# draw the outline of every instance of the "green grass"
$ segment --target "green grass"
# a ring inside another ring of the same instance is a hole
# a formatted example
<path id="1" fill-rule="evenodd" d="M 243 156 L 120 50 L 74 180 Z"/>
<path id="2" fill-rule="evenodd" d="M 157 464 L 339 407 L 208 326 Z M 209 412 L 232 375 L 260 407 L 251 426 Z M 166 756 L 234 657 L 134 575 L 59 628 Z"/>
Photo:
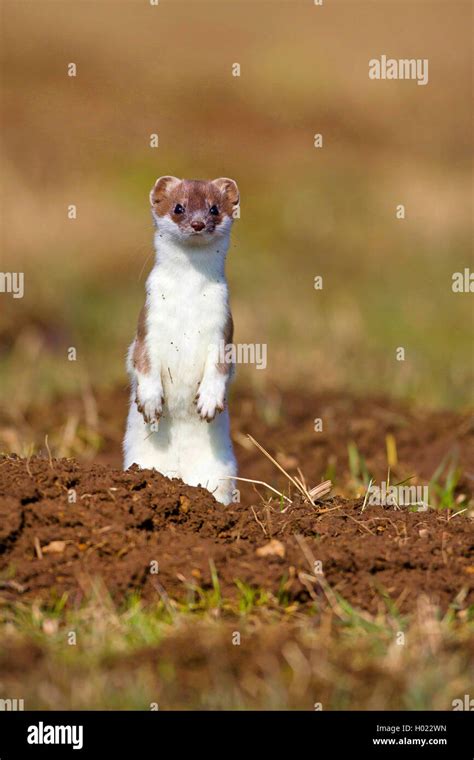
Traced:
<path id="1" fill-rule="evenodd" d="M 427 602 L 412 616 L 401 616 L 394 606 L 374 616 L 359 612 L 338 595 L 331 609 L 301 608 L 296 604 L 285 606 L 262 590 L 252 589 L 236 580 L 238 595 L 234 600 L 222 599 L 216 578 L 211 593 L 200 590 L 198 605 L 162 601 L 146 607 L 134 596 L 118 609 L 99 584 L 80 608 L 70 608 L 65 597 L 46 607 L 21 603 L 3 606 L 0 618 L 0 646 L 1 698 L 22 695 L 27 709 L 152 709 L 157 703 L 160 709 L 314 709 L 314 703 L 322 703 L 324 709 L 450 709 L 452 700 L 469 691 L 471 675 L 467 644 L 473 634 L 474 609 L 458 613 L 454 604 L 443 618 Z M 8 662 L 34 650 L 27 674 L 8 667 Z M 73 631 L 76 644 L 67 643 Z"/>
<path id="2" fill-rule="evenodd" d="M 468 496 L 461 494 L 456 498 L 456 489 L 461 478 L 462 471 L 457 463 L 455 454 L 451 454 L 443 459 L 433 475 L 430 481 L 429 487 L 430 491 L 430 499 L 433 505 L 440 509 L 452 509 L 458 507 L 458 511 L 468 506 Z"/>

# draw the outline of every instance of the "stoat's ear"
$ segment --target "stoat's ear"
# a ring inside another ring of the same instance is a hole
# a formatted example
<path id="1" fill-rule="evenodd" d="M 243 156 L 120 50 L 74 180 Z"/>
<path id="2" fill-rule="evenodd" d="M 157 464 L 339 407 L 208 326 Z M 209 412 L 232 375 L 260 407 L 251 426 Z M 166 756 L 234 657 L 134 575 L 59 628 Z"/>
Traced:
<path id="1" fill-rule="evenodd" d="M 152 207 L 158 204 L 168 196 L 171 190 L 175 188 L 182 181 L 174 176 L 161 176 L 155 183 L 150 193 L 150 202 Z"/>
<path id="2" fill-rule="evenodd" d="M 239 204 L 240 198 L 238 187 L 235 181 L 231 179 L 227 178 L 219 178 L 212 181 L 212 182 L 220 191 L 232 208 Z"/>

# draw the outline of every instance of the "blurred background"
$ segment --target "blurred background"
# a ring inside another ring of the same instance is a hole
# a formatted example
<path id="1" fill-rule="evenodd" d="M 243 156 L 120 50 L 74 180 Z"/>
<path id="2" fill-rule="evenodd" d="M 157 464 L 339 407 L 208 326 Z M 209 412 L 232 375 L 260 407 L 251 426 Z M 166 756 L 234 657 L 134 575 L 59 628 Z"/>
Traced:
<path id="1" fill-rule="evenodd" d="M 191 178 L 234 177 L 241 188 L 241 219 L 235 223 L 228 265 L 237 342 L 268 343 L 268 368 L 239 367 L 237 383 L 264 392 L 272 388 L 339 389 L 358 394 L 388 394 L 416 400 L 419 404 L 457 408 L 470 402 L 473 377 L 473 295 L 451 292 L 452 273 L 474 265 L 471 246 L 472 190 L 471 138 L 472 110 L 471 42 L 472 8 L 470 2 L 328 1 L 321 8 L 310 2 L 166 1 L 154 7 L 145 0 L 122 2 L 63 0 L 34 2 L 2 0 L 2 90 L 4 133 L 0 270 L 26 273 L 24 299 L 0 295 L 0 377 L 4 403 L 38 404 L 61 393 L 75 393 L 87 383 L 95 387 L 126 386 L 124 359 L 144 296 L 144 284 L 152 262 L 152 226 L 147 195 L 155 178 L 166 173 Z M 429 58 L 429 85 L 419 87 L 415 81 L 370 81 L 367 62 L 384 54 L 397 58 Z M 406 219 L 396 219 L 396 205 L 405 204 Z M 405 347 L 406 362 L 396 361 L 396 347 Z M 77 206 L 77 220 L 67 219 L 70 204 Z M 314 277 L 323 276 L 323 290 L 314 290 Z M 68 347 L 77 349 L 77 362 L 68 361 Z M 77 64 L 77 77 L 66 75 L 70 62 Z M 152 133 L 159 135 L 159 148 L 149 147 Z M 313 147 L 316 133 L 323 135 L 323 148 Z M 232 76 L 232 64 L 240 63 L 241 77 Z"/>

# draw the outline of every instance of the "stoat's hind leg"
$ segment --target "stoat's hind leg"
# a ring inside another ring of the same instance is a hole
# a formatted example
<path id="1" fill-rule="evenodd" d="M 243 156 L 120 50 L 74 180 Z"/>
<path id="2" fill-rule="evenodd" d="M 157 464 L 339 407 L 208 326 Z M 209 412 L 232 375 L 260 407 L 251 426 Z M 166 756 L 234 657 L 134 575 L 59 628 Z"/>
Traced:
<path id="1" fill-rule="evenodd" d="M 175 453 L 172 439 L 173 431 L 166 416 L 162 417 L 157 425 L 145 423 L 144 418 L 137 408 L 133 390 L 127 422 L 126 432 L 123 445 L 124 455 L 124 469 L 128 469 L 134 463 L 143 469 L 154 469 L 170 478 L 179 477 L 178 464 Z"/>
<path id="2" fill-rule="evenodd" d="M 224 504 L 229 504 L 233 499 L 235 484 L 233 478 L 237 473 L 237 466 L 230 439 L 228 411 L 226 410 L 209 423 L 202 420 L 197 415 L 190 420 L 182 421 L 179 431 L 179 441 L 181 476 L 185 483 L 195 486 L 200 485 L 210 491 L 218 501 Z"/>

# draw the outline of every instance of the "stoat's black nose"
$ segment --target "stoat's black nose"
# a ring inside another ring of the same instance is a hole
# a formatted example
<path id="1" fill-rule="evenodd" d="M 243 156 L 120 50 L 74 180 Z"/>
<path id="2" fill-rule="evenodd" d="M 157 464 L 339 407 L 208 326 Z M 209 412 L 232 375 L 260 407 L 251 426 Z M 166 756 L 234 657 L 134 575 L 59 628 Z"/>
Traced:
<path id="1" fill-rule="evenodd" d="M 202 221 L 198 220 L 195 220 L 191 222 L 191 224 L 192 228 L 196 231 L 200 231 L 204 229 L 205 225 L 206 224 Z"/>

